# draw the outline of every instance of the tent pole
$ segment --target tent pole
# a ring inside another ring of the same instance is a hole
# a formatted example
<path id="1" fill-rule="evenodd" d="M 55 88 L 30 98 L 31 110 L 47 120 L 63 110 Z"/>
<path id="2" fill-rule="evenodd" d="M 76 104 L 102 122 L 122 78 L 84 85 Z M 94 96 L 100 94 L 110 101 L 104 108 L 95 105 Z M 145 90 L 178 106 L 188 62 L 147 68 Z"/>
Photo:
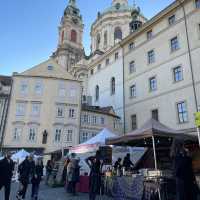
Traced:
<path id="1" fill-rule="evenodd" d="M 154 136 L 152 136 L 152 142 L 153 146 L 154 158 L 155 166 L 155 170 L 158 170 L 157 159 L 156 151 L 155 140 Z M 161 195 L 160 188 L 157 177 L 156 179 L 156 182 L 158 186 L 158 194 L 159 200 L 161 200 Z"/>
<path id="2" fill-rule="evenodd" d="M 157 163 L 157 158 L 155 144 L 155 139 L 153 135 L 152 137 L 153 149 L 154 155 L 155 169 L 156 170 L 158 170 Z"/>

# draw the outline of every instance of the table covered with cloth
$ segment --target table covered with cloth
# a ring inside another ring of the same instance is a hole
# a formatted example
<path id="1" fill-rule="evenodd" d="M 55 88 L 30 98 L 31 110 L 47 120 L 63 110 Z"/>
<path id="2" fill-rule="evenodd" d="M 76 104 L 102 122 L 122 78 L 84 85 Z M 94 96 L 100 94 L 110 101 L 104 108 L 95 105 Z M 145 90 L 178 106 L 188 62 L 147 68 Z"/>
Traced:
<path id="1" fill-rule="evenodd" d="M 79 182 L 76 187 L 76 191 L 82 193 L 89 193 L 89 176 L 80 176 L 80 178 Z"/>
<path id="2" fill-rule="evenodd" d="M 144 177 L 139 175 L 135 177 L 110 177 L 106 178 L 105 186 L 105 190 L 106 194 L 111 196 L 116 200 L 159 200 L 159 196 L 158 194 L 160 190 L 162 200 L 175 200 L 175 195 L 174 197 L 175 189 L 175 181 L 173 180 L 163 180 L 158 182 L 154 180 L 149 181 L 149 180 L 144 179 Z"/>
<path id="3" fill-rule="evenodd" d="M 144 188 L 143 185 L 144 177 L 139 175 L 135 177 L 110 177 L 106 179 L 105 188 L 107 194 L 112 196 L 114 199 L 119 200 L 123 200 L 127 199 L 134 200 L 142 200 L 143 192 Z"/>

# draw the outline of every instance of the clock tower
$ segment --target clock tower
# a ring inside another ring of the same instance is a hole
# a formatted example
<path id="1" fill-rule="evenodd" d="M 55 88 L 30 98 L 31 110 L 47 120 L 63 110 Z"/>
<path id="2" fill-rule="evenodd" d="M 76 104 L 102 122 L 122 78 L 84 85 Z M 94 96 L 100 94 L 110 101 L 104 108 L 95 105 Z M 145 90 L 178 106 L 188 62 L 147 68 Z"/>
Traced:
<path id="1" fill-rule="evenodd" d="M 81 59 L 84 55 L 84 51 L 82 43 L 82 39 L 84 26 L 83 24 L 82 17 L 80 14 L 80 10 L 78 8 L 76 4 L 76 0 L 69 0 L 68 6 L 66 8 L 59 27 L 59 37 L 57 50 L 53 53 L 52 57 L 62 66 L 68 71 L 72 71 L 71 70 L 76 63 L 81 60 Z"/>

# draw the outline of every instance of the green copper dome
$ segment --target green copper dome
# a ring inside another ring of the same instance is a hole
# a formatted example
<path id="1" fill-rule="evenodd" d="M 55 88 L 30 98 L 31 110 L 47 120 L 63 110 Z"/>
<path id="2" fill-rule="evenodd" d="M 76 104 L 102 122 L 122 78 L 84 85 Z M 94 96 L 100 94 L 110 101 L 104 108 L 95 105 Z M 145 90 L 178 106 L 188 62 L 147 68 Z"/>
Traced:
<path id="1" fill-rule="evenodd" d="M 105 10 L 102 14 L 102 15 L 106 14 L 110 12 L 128 12 L 126 11 L 130 12 L 136 8 L 128 5 L 123 5 L 125 4 L 122 5 L 118 3 L 114 5 L 113 5 Z"/>

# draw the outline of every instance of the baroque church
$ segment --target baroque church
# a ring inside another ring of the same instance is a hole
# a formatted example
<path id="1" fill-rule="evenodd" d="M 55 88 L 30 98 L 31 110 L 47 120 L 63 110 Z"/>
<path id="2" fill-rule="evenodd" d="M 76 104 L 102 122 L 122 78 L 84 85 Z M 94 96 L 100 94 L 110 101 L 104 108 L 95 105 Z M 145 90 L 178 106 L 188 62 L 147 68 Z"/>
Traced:
<path id="1" fill-rule="evenodd" d="M 113 106 L 112 102 L 107 101 L 107 99 L 110 99 L 110 95 L 105 95 L 103 94 L 105 99 L 102 101 L 96 96 L 100 96 L 101 90 L 95 85 L 89 84 L 91 75 L 94 75 L 93 78 L 95 77 L 95 73 L 90 68 L 91 64 L 102 57 L 103 55 L 116 45 L 120 43 L 120 41 L 129 35 L 135 29 L 139 28 L 139 27 L 148 20 L 140 13 L 140 8 L 135 5 L 129 5 L 127 0 L 112 0 L 111 6 L 105 10 L 97 13 L 97 17 L 91 26 L 91 30 L 90 34 L 91 38 L 91 52 L 89 56 L 85 55 L 83 44 L 83 33 L 84 25 L 80 11 L 76 3 L 76 0 L 69 0 L 68 6 L 66 8 L 59 27 L 59 40 L 57 49 L 52 56 L 56 61 L 59 64 L 75 77 L 77 79 L 82 81 L 82 99 L 83 103 L 91 104 L 97 106 Z M 114 102 L 114 108 L 116 112 L 119 116 L 123 118 L 122 112 L 118 112 L 118 107 L 121 106 Z M 122 76 L 119 69 L 118 76 Z M 121 94 L 123 93 L 122 89 L 118 90 Z M 115 95 L 114 100 L 119 98 Z M 114 82 L 112 88 L 116 87 Z M 98 65 L 100 71 L 100 64 L 99 66 Z M 111 69 L 111 71 L 115 69 Z"/>

